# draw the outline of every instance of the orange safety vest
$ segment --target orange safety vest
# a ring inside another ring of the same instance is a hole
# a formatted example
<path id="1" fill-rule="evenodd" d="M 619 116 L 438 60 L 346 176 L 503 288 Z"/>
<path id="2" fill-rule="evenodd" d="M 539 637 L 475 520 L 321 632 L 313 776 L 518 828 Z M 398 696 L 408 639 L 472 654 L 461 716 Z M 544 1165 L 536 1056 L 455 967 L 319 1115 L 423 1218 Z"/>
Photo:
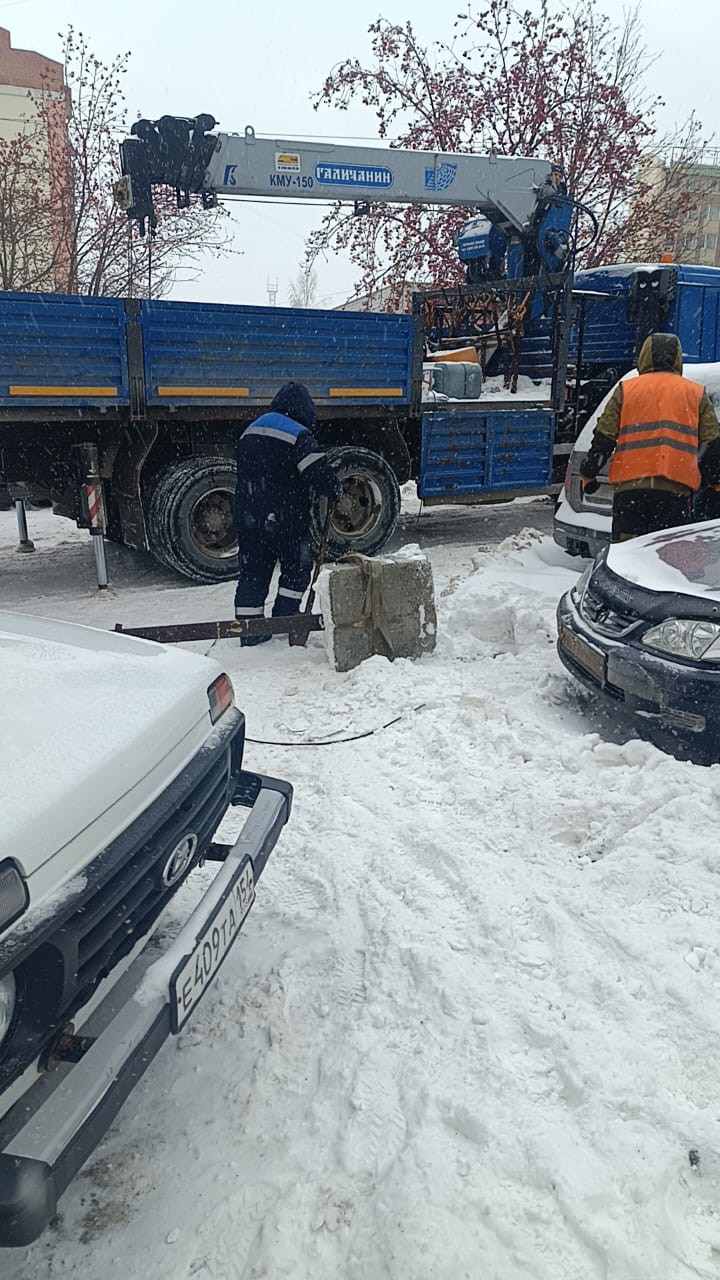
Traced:
<path id="1" fill-rule="evenodd" d="M 636 480 L 661 477 L 694 490 L 700 489 L 701 480 L 698 464 L 699 438 L 698 434 L 700 406 L 704 392 L 700 385 L 673 372 L 649 372 L 622 383 L 623 398 L 617 444 L 609 468 L 609 479 L 612 485 Z"/>

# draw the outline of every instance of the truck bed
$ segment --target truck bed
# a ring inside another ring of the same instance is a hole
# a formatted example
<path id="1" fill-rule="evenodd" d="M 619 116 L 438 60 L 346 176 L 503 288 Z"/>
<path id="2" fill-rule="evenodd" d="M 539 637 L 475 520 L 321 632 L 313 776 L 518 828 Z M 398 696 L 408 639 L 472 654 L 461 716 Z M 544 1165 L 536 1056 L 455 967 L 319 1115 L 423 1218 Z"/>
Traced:
<path id="1" fill-rule="evenodd" d="M 322 310 L 71 297 L 60 295 L 0 293 L 0 408 L 40 419 L 44 412 L 82 407 L 106 413 L 132 404 L 134 418 L 155 417 L 182 410 L 231 408 L 233 418 L 244 408 L 265 407 L 283 382 L 294 380 L 305 383 L 317 404 L 326 407 L 408 407 L 411 403 L 415 326 L 413 316 Z"/>

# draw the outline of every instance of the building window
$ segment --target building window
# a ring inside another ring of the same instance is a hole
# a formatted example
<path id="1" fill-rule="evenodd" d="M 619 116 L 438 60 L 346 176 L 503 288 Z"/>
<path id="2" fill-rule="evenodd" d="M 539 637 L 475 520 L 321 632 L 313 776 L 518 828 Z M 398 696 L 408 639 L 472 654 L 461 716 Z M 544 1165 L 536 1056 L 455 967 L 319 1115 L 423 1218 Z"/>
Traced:
<path id="1" fill-rule="evenodd" d="M 706 233 L 703 237 L 703 248 L 710 250 L 715 250 L 716 246 L 716 240 L 717 238 L 715 233 Z"/>
<path id="2" fill-rule="evenodd" d="M 687 250 L 694 249 L 696 236 L 690 232 L 682 237 L 682 249 Z"/>
<path id="3" fill-rule="evenodd" d="M 720 218 L 720 206 L 712 204 L 704 207 L 704 217 L 705 221 L 717 222 Z"/>

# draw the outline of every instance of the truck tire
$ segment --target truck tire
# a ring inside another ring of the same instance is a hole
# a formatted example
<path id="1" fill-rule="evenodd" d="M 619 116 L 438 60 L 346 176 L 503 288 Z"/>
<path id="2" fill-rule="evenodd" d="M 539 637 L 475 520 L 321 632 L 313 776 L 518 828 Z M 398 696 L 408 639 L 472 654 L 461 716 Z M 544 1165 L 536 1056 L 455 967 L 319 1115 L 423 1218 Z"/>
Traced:
<path id="1" fill-rule="evenodd" d="M 151 552 L 162 564 L 197 582 L 210 583 L 233 579 L 237 573 L 237 539 L 232 518 L 232 507 L 236 483 L 235 466 L 229 459 L 217 457 L 199 457 L 172 464 L 159 473 L 149 501 L 147 513 L 147 529 Z"/>
<path id="2" fill-rule="evenodd" d="M 328 460 L 343 484 L 343 498 L 332 514 L 327 546 L 326 559 L 333 560 L 351 552 L 372 555 L 380 551 L 391 537 L 399 518 L 401 500 L 399 486 L 394 471 L 381 455 L 361 447 L 350 446 L 330 448 L 327 452 Z M 319 544 L 323 522 L 319 503 L 313 510 L 312 534 L 316 550 Z"/>

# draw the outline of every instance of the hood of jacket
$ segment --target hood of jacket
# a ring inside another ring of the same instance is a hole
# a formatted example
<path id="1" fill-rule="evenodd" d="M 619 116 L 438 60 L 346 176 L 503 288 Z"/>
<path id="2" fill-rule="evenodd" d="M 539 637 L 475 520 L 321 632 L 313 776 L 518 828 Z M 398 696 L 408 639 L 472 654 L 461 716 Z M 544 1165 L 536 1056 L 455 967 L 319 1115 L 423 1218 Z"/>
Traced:
<path id="1" fill-rule="evenodd" d="M 674 372 L 682 375 L 683 365 L 681 344 L 676 334 L 656 333 L 646 338 L 641 347 L 637 361 L 637 369 L 640 374 L 651 372 Z"/>
<path id="2" fill-rule="evenodd" d="M 278 413 L 290 418 L 309 430 L 314 430 L 317 420 L 316 408 L 307 388 L 303 384 L 289 382 L 278 391 L 269 407 L 269 413 Z"/>

